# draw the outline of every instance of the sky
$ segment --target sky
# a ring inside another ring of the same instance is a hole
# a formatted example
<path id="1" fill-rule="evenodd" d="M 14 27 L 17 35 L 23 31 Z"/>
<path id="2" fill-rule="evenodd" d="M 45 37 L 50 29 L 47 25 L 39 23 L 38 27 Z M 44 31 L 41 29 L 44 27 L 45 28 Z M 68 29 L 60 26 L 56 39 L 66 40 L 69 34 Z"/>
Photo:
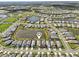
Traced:
<path id="1" fill-rule="evenodd" d="M 0 0 L 0 2 L 11 1 L 79 1 L 77 0 Z"/>

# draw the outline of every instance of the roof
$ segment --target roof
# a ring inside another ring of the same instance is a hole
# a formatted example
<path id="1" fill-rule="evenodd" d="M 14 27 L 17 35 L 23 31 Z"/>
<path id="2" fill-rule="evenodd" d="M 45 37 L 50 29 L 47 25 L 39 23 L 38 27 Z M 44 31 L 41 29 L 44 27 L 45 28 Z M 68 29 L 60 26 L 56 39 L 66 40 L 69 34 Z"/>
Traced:
<path id="1" fill-rule="evenodd" d="M 22 46 L 23 48 L 26 44 L 27 43 L 25 39 L 22 44 Z"/>
<path id="2" fill-rule="evenodd" d="M 0 18 L 6 18 L 7 16 L 8 15 L 0 14 Z"/>
<path id="3" fill-rule="evenodd" d="M 37 16 L 33 16 L 27 19 L 32 23 L 39 21 L 39 18 Z"/>
<path id="4" fill-rule="evenodd" d="M 4 38 L 3 40 L 10 40 L 12 38 L 10 37 L 6 37 L 8 38 Z"/>
<path id="5" fill-rule="evenodd" d="M 14 41 L 10 44 L 15 45 L 17 44 L 17 41 Z"/>
<path id="6" fill-rule="evenodd" d="M 7 44 L 9 44 L 14 40 L 8 40 L 4 42 Z"/>

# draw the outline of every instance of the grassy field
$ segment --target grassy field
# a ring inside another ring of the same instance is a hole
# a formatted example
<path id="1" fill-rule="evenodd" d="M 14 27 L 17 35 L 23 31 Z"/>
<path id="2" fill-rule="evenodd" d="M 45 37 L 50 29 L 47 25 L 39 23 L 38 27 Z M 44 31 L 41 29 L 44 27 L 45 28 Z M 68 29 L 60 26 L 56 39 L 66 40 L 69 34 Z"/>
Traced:
<path id="1" fill-rule="evenodd" d="M 10 17 L 8 18 L 3 22 L 15 22 L 17 19 L 13 17 Z"/>
<path id="2" fill-rule="evenodd" d="M 6 30 L 11 24 L 0 24 L 0 32 L 2 32 Z"/>

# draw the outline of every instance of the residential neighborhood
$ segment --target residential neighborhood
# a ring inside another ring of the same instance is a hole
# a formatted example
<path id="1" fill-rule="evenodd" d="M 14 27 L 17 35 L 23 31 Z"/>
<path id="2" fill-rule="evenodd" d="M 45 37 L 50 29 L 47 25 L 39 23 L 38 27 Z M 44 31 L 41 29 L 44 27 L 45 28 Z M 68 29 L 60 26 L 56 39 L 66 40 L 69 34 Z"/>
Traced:
<path id="1" fill-rule="evenodd" d="M 66 2 L 36 2 L 18 2 L 15 3 L 11 2 L 10 4 L 6 4 L 9 2 L 3 2 L 2 6 L 1 4 L 0 7 L 0 57 L 79 57 L 79 8 L 79 3 L 75 2 L 70 3 Z M 78 4 L 78 5 L 72 5 L 74 4 Z"/>

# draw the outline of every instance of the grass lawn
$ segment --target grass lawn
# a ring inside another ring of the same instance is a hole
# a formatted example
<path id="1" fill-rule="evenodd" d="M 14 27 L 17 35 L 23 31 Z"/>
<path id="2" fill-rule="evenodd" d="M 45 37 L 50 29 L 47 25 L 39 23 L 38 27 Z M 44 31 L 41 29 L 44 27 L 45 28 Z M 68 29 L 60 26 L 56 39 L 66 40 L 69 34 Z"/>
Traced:
<path id="1" fill-rule="evenodd" d="M 2 32 L 6 30 L 11 24 L 0 24 L 0 32 Z"/>
<path id="2" fill-rule="evenodd" d="M 70 47 L 73 49 L 75 49 L 79 47 L 79 45 L 77 44 L 73 44 L 69 43 Z"/>
<path id="3" fill-rule="evenodd" d="M 14 22 L 18 19 L 11 17 L 9 18 L 8 18 L 3 22 Z"/>

